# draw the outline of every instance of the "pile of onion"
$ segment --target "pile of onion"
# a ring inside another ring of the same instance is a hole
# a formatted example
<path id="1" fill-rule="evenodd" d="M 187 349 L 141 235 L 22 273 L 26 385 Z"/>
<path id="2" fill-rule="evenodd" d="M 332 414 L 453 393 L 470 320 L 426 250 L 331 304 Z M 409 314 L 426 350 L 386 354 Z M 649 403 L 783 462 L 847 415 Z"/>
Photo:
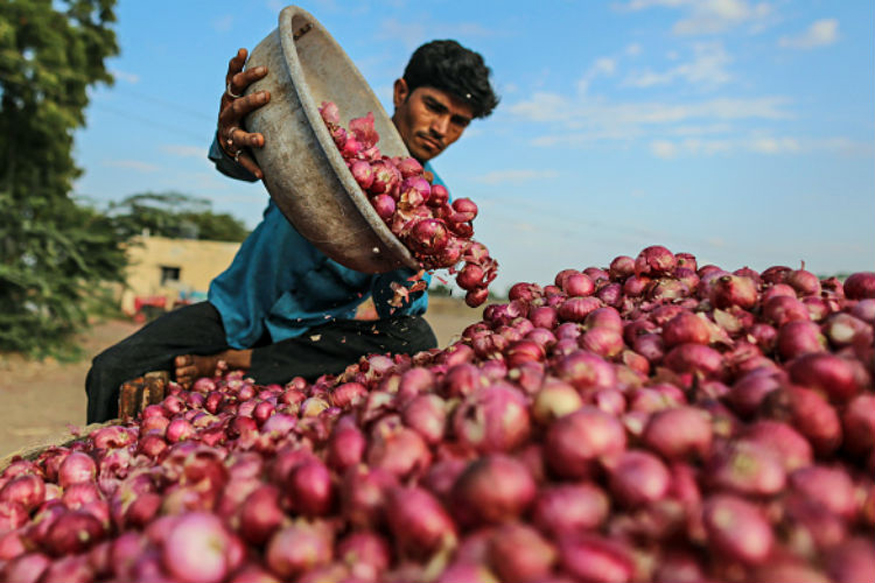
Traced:
<path id="1" fill-rule="evenodd" d="M 787 267 L 727 271 L 715 265 L 698 266 L 695 257 L 654 246 L 601 267 L 563 269 L 549 284 L 519 283 L 510 288 L 508 302 L 486 305 L 482 320 L 466 328 L 450 346 L 412 355 L 371 354 L 337 375 L 263 386 L 238 371 L 197 380 L 190 391 L 170 382 L 168 397 L 129 423 L 103 426 L 67 445 L 47 448 L 33 459 L 17 459 L 0 472 L 0 581 L 264 581 L 450 582 L 454 581 L 739 582 L 774 581 L 850 583 L 875 580 L 875 346 L 875 273 L 856 273 L 842 281 Z"/>
<path id="2" fill-rule="evenodd" d="M 348 129 L 341 125 L 338 107 L 332 102 L 324 102 L 320 108 L 321 116 L 352 175 L 380 217 L 425 270 L 447 269 L 449 273 L 456 275 L 456 283 L 466 292 L 465 301 L 471 307 L 481 306 L 488 299 L 488 286 L 496 278 L 498 265 L 485 246 L 472 238 L 474 231 L 472 222 L 478 213 L 478 206 L 470 198 L 460 198 L 450 201 L 449 191 L 442 185 L 433 182 L 433 178 L 414 157 L 392 157 L 381 154 L 377 144 L 379 136 L 374 127 L 374 114 L 350 120 Z"/>

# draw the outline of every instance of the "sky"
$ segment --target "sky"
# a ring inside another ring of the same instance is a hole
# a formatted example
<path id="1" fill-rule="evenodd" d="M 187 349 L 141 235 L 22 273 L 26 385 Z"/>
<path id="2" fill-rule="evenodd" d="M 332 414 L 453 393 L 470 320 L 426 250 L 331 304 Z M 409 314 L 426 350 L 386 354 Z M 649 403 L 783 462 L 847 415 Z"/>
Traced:
<path id="1" fill-rule="evenodd" d="M 493 289 L 500 292 L 519 281 L 547 284 L 564 268 L 606 267 L 616 255 L 635 256 L 648 245 L 661 245 L 731 271 L 744 266 L 762 270 L 773 265 L 801 266 L 820 275 L 875 270 L 875 4 L 869 0 L 589 0 L 495 1 L 319 0 L 297 4 L 312 14 L 342 46 L 391 115 L 391 88 L 416 46 L 435 38 L 452 38 L 484 55 L 501 103 L 490 117 L 473 122 L 459 141 L 432 162 L 454 197 L 469 197 L 480 205 L 474 234 L 501 264 Z M 84 173 L 75 185 L 75 195 L 99 206 L 142 192 L 179 192 L 210 200 L 214 211 L 231 213 L 253 229 L 269 200 L 265 186 L 232 180 L 217 173 L 205 155 L 214 134 L 227 63 L 239 47 L 252 48 L 275 29 L 284 2 L 256 0 L 119 0 L 115 27 L 121 52 L 106 63 L 116 83 L 92 89 L 86 127 L 76 132 L 74 156 Z"/>

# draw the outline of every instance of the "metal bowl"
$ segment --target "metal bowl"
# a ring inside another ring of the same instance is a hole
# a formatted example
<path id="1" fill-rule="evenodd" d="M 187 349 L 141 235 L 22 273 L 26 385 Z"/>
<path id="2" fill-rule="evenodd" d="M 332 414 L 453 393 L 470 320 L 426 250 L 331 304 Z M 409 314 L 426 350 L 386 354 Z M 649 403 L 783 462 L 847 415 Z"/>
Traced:
<path id="1" fill-rule="evenodd" d="M 381 153 L 391 156 L 409 156 L 408 151 L 390 118 L 359 71 L 340 46 L 313 16 L 297 6 L 289 6 L 280 11 L 278 27 L 252 50 L 247 67 L 267 66 L 269 75 L 248 87 L 247 92 L 270 90 L 271 102 L 248 115 L 245 124 L 248 131 L 262 133 L 265 138 L 265 147 L 253 149 L 255 157 L 264 174 L 263 181 L 270 196 L 297 231 L 330 258 L 347 267 L 364 273 L 382 273 L 405 266 L 417 269 L 419 264 L 378 215 L 349 171 L 317 109 L 324 100 L 337 103 L 344 126 L 351 119 L 373 112 Z"/>

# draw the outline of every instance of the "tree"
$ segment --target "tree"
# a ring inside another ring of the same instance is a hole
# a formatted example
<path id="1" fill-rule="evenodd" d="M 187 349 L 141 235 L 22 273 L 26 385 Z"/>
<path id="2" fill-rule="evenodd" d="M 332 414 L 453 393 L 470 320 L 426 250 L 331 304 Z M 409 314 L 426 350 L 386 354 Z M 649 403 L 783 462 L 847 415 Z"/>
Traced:
<path id="1" fill-rule="evenodd" d="M 127 240 L 146 231 L 151 235 L 178 238 L 240 242 L 244 240 L 249 233 L 243 222 L 227 213 L 214 213 L 211 209 L 211 202 L 207 199 L 195 198 L 184 194 L 173 192 L 156 194 L 150 192 L 130 196 L 117 203 L 111 203 L 108 212 L 119 235 Z"/>
<path id="2" fill-rule="evenodd" d="M 89 103 L 87 88 L 98 83 L 113 83 L 103 61 L 119 52 L 113 29 L 115 0 L 4 0 L 0 5 L 0 350 L 46 354 L 68 345 L 72 334 L 86 323 L 85 302 L 100 282 L 110 280 L 121 281 L 125 259 L 110 220 L 93 209 L 78 205 L 70 196 L 73 180 L 82 173 L 72 157 L 74 131 L 85 124 L 85 109 Z"/>

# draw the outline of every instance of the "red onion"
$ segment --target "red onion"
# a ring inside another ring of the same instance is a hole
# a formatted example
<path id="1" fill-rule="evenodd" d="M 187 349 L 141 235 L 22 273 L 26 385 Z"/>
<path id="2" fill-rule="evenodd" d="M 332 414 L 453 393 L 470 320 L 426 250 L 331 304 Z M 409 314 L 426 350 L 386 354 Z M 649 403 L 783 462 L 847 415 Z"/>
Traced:
<path id="1" fill-rule="evenodd" d="M 592 297 L 570 297 L 561 303 L 557 309 L 557 314 L 561 320 L 571 322 L 583 322 L 589 313 L 602 306 L 602 302 L 598 298 Z"/>
<path id="2" fill-rule="evenodd" d="M 766 419 L 760 419 L 747 427 L 743 438 L 758 444 L 775 453 L 777 457 L 787 472 L 810 465 L 813 461 L 813 453 L 811 445 L 800 433 L 787 423 Z"/>
<path id="3" fill-rule="evenodd" d="M 50 554 L 57 556 L 79 553 L 87 549 L 93 544 L 101 540 L 106 535 L 106 530 L 99 520 L 89 513 L 82 511 L 69 511 L 60 515 L 54 520 L 43 541 L 43 545 Z"/>
<path id="4" fill-rule="evenodd" d="M 63 489 L 72 484 L 87 481 L 92 481 L 96 478 L 97 470 L 97 465 L 93 458 L 89 455 L 83 452 L 74 451 L 67 455 L 59 468 L 58 483 Z"/>
<path id="5" fill-rule="evenodd" d="M 350 533 L 338 541 L 336 549 L 337 558 L 348 567 L 353 578 L 365 581 L 378 581 L 391 564 L 392 556 L 388 541 L 382 536 L 373 532 L 363 531 Z"/>
<path id="6" fill-rule="evenodd" d="M 773 451 L 767 449 L 762 444 L 746 440 L 737 440 L 726 446 L 716 449 L 706 464 L 707 481 L 713 486 L 746 495 L 759 496 L 775 495 L 786 486 L 786 474 L 782 462 Z"/>
<path id="7" fill-rule="evenodd" d="M 719 378 L 723 372 L 723 356 L 711 347 L 700 344 L 686 343 L 675 346 L 665 356 L 663 362 L 666 367 L 678 373 L 688 373 L 699 374 L 709 378 Z"/>
<path id="8" fill-rule="evenodd" d="M 560 560 L 563 568 L 577 580 L 599 583 L 626 583 L 633 580 L 635 567 L 633 555 L 630 549 L 618 542 L 595 534 L 576 534 L 564 537 L 559 542 Z"/>
<path id="9" fill-rule="evenodd" d="M 715 494 L 705 501 L 703 513 L 704 523 L 708 533 L 708 542 L 717 552 L 724 553 L 727 557 L 752 565 L 761 564 L 767 559 L 774 543 L 774 536 L 771 528 L 763 514 L 755 505 L 737 496 L 726 494 Z"/>
<path id="10" fill-rule="evenodd" d="M 315 567 L 328 564 L 333 558 L 333 537 L 328 526 L 322 523 L 309 523 L 302 521 L 297 521 L 277 531 L 270 539 L 265 550 L 265 560 L 270 570 L 284 581 L 291 580 Z"/>
<path id="11" fill-rule="evenodd" d="M 691 312 L 684 311 L 679 313 L 663 325 L 662 336 L 666 347 L 670 348 L 682 343 L 693 343 L 706 345 L 710 343 L 711 337 L 711 327 L 705 319 Z"/>
<path id="12" fill-rule="evenodd" d="M 557 549 L 533 527 L 519 523 L 509 523 L 499 527 L 489 542 L 488 556 L 490 565 L 502 581 L 529 581 L 544 580 L 551 572 L 552 568 L 558 557 Z"/>
<path id="13" fill-rule="evenodd" d="M 0 503 L 16 503 L 21 505 L 26 512 L 30 512 L 39 506 L 45 500 L 46 492 L 46 484 L 42 478 L 33 474 L 22 474 L 14 477 L 3 486 L 0 490 Z"/>
<path id="14" fill-rule="evenodd" d="M 599 457 L 619 454 L 625 449 L 626 437 L 623 427 L 616 418 L 592 406 L 586 406 L 559 418 L 549 426 L 545 439 L 547 464 L 551 471 L 560 476 L 571 478 L 582 478 L 591 475 L 594 468 L 593 464 Z"/>
<path id="15" fill-rule="evenodd" d="M 621 453 L 615 458 L 608 462 L 608 478 L 610 490 L 617 501 L 628 506 L 639 506 L 653 503 L 663 498 L 668 492 L 670 480 L 669 472 L 665 465 L 654 455 L 642 450 L 629 450 Z"/>
<path id="16" fill-rule="evenodd" d="M 777 330 L 776 345 L 778 353 L 783 360 L 791 360 L 796 357 L 805 354 L 824 351 L 826 347 L 826 338 L 821 334 L 820 327 L 813 322 L 805 320 L 796 320 L 785 323 Z"/>
<path id="17" fill-rule="evenodd" d="M 536 485 L 530 472 L 521 462 L 504 454 L 488 454 L 474 461 L 460 474 L 451 491 L 451 503 L 457 522 L 464 525 L 495 524 L 517 518 L 525 512 L 534 500 L 536 493 Z"/>
<path id="18" fill-rule="evenodd" d="M 547 425 L 555 419 L 579 409 L 584 403 L 577 390 L 571 384 L 555 379 L 547 381 L 535 396 L 532 408 L 532 415 L 537 422 Z"/>
<path id="19" fill-rule="evenodd" d="M 859 388 L 852 368 L 849 362 L 835 355 L 823 353 L 812 353 L 802 355 L 791 362 L 788 366 L 791 380 L 799 385 L 814 389 L 826 395 L 832 400 L 838 402 L 846 402 L 858 392 Z"/>
<path id="20" fill-rule="evenodd" d="M 251 543 L 260 545 L 267 541 L 282 524 L 284 516 L 280 504 L 280 490 L 272 484 L 262 484 L 253 490 L 239 507 L 239 533 L 246 540 Z"/>
<path id="21" fill-rule="evenodd" d="M 635 261 L 635 275 L 640 276 L 642 275 L 652 277 L 670 274 L 675 268 L 677 264 L 676 258 L 667 248 L 657 245 L 645 248 L 640 252 Z"/>
<path id="22" fill-rule="evenodd" d="M 840 469 L 818 465 L 797 468 L 789 475 L 789 482 L 792 489 L 804 495 L 807 500 L 823 507 L 835 514 L 849 520 L 855 516 L 857 509 L 855 486 L 847 472 Z"/>
<path id="23" fill-rule="evenodd" d="M 530 423 L 527 400 L 521 392 L 508 383 L 496 383 L 491 386 L 478 389 L 466 398 L 454 411 L 451 422 L 454 435 L 463 443 L 481 452 L 509 451 L 521 445 L 530 436 Z"/>
<path id="24" fill-rule="evenodd" d="M 707 455 L 711 448 L 713 433 L 709 417 L 706 413 L 697 408 L 684 406 L 662 410 L 652 415 L 646 425 L 642 438 L 644 445 L 668 459 L 681 459 L 690 457 L 703 458 Z"/>
<path id="25" fill-rule="evenodd" d="M 724 309 L 733 306 L 737 306 L 744 309 L 751 309 L 756 305 L 758 298 L 758 294 L 755 282 L 749 278 L 732 275 L 724 275 L 717 279 L 711 289 L 710 296 L 711 303 L 715 308 Z"/>
<path id="26" fill-rule="evenodd" d="M 850 275 L 844 282 L 843 287 L 845 296 L 849 299 L 858 300 L 875 298 L 875 272 L 858 272 Z"/>
<path id="27" fill-rule="evenodd" d="M 425 441 L 416 430 L 404 427 L 399 427 L 393 430 L 378 432 L 371 437 L 366 455 L 367 463 L 373 468 L 383 469 L 401 478 L 419 475 L 424 472 L 431 463 L 432 455 Z"/>
<path id="28" fill-rule="evenodd" d="M 599 355 L 583 350 L 579 350 L 558 359 L 553 366 L 554 373 L 558 378 L 571 384 L 582 393 L 595 389 L 616 386 L 616 373 L 612 365 Z"/>
<path id="29" fill-rule="evenodd" d="M 387 517 L 391 531 L 395 537 L 401 550 L 413 556 L 428 556 L 437 549 L 446 548 L 456 541 L 456 532 L 454 523 L 438 500 L 427 490 L 416 486 L 392 488 L 388 494 L 388 508 Z"/>

